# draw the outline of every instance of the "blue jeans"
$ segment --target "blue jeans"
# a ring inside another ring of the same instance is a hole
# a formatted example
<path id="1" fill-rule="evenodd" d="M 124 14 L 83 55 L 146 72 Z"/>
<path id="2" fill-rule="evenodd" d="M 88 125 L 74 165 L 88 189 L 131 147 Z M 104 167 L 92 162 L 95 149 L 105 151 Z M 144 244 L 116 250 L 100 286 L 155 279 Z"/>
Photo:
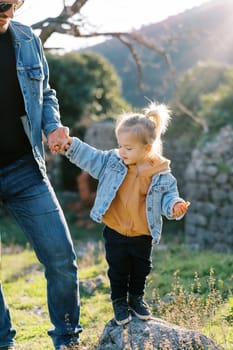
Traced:
<path id="1" fill-rule="evenodd" d="M 40 172 L 37 164 L 32 155 L 27 155 L 9 165 L 0 168 L 0 199 L 8 209 L 26 235 L 29 241 L 34 249 L 38 259 L 43 264 L 47 281 L 47 289 L 48 307 L 50 318 L 54 328 L 48 332 L 52 339 L 56 350 L 60 349 L 60 346 L 78 342 L 79 334 L 82 330 L 79 324 L 80 309 L 76 259 L 69 231 L 64 215 L 49 181 L 48 178 L 43 178 Z M 9 310 L 4 298 L 2 288 L 0 288 L 0 348 L 4 346 L 13 344 L 16 331 L 12 327 Z"/>

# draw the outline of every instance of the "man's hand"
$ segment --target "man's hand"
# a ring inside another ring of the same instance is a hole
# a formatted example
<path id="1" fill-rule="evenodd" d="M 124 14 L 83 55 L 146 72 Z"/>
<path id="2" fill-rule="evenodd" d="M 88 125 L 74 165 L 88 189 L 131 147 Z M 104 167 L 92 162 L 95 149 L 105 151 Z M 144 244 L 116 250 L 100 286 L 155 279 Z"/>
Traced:
<path id="1" fill-rule="evenodd" d="M 59 127 L 50 133 L 47 138 L 48 146 L 52 154 L 55 154 L 63 150 L 64 150 L 64 146 L 66 145 L 69 140 L 69 128 L 64 126 L 60 127 Z"/>

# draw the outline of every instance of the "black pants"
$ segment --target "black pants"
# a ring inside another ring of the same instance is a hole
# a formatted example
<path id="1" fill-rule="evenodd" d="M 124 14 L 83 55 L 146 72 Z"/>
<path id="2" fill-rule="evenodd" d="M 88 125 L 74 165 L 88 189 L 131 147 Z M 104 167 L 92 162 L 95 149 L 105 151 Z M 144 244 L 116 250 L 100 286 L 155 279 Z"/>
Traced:
<path id="1" fill-rule="evenodd" d="M 152 237 L 145 235 L 134 237 L 126 237 L 107 227 L 104 227 L 103 234 L 105 241 L 106 257 L 109 267 L 108 272 L 108 276 L 110 280 L 111 292 L 111 299 L 114 300 L 118 298 L 126 297 L 128 293 L 132 295 L 143 295 L 145 288 L 146 278 L 150 272 L 152 266 L 151 261 Z"/>

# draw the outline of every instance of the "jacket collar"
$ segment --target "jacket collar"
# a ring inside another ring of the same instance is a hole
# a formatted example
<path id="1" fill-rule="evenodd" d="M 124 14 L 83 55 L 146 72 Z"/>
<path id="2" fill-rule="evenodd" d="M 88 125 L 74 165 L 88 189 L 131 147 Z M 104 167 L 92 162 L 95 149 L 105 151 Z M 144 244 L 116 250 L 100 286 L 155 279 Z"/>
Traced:
<path id="1" fill-rule="evenodd" d="M 14 21 L 11 20 L 9 25 L 9 29 L 12 36 L 12 40 L 20 42 L 21 41 L 31 41 L 33 38 L 33 34 L 31 28 L 27 26 L 21 24 L 21 23 Z"/>

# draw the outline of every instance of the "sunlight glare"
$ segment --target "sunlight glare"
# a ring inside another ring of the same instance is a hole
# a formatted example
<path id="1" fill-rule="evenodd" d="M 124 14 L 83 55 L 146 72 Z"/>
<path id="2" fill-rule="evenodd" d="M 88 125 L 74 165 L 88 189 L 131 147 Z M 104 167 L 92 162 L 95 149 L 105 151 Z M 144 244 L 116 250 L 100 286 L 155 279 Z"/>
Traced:
<path id="1" fill-rule="evenodd" d="M 154 0 L 144 0 L 142 7 L 142 2 L 131 0 L 88 0 L 81 12 L 85 17 L 89 23 L 93 25 L 99 32 L 128 31 L 138 29 L 144 25 L 158 22 L 163 20 L 170 16 L 183 12 L 186 10 L 210 1 L 211 0 L 164 0 L 161 2 Z M 59 15 L 63 8 L 63 0 L 55 0 L 51 1 L 45 0 L 26 0 L 24 6 L 16 14 L 15 19 L 27 25 L 31 25 L 49 17 L 55 17 Z M 54 34 L 49 39 L 45 46 L 54 47 L 63 47 L 69 50 L 80 47 L 93 45 L 93 39 L 79 39 L 64 35 Z M 72 4 L 75 0 L 67 0 L 67 4 Z M 97 42 L 101 41 L 98 38 Z"/>

